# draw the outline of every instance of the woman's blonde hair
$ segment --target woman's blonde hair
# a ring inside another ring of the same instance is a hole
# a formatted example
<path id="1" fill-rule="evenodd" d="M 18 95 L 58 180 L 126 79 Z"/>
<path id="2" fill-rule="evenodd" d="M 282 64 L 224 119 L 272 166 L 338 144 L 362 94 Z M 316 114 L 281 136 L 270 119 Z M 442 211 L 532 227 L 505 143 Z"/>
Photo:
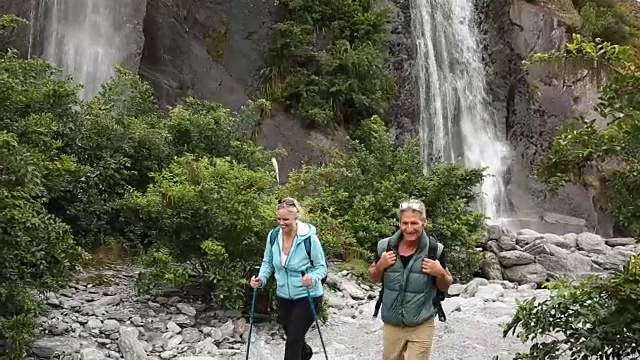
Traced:
<path id="1" fill-rule="evenodd" d="M 303 210 L 301 206 L 298 201 L 294 198 L 290 197 L 286 197 L 279 200 L 277 206 L 277 210 L 281 209 L 285 209 L 296 216 L 296 219 L 300 219 L 303 215 Z"/>

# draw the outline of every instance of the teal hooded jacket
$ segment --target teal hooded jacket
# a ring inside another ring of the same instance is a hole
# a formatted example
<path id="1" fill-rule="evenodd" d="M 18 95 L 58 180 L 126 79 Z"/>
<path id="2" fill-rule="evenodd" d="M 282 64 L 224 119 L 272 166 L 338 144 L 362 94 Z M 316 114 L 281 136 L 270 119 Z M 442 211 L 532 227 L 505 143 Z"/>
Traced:
<path id="1" fill-rule="evenodd" d="M 258 276 L 262 282 L 262 287 L 266 286 L 268 279 L 274 273 L 277 287 L 276 296 L 287 299 L 299 299 L 307 296 L 307 289 L 302 283 L 302 272 L 308 274 L 313 280 L 313 284 L 309 289 L 312 297 L 322 296 L 324 292 L 321 280 L 326 276 L 328 271 L 325 260 L 325 255 L 321 244 L 316 234 L 316 228 L 310 224 L 297 221 L 297 232 L 288 256 L 283 264 L 281 260 L 282 238 L 282 231 L 278 232 L 278 236 L 272 245 L 270 239 L 272 230 L 268 233 L 262 264 Z M 310 238 L 310 256 L 306 252 L 304 242 L 305 238 Z M 313 260 L 313 267 L 309 257 Z"/>

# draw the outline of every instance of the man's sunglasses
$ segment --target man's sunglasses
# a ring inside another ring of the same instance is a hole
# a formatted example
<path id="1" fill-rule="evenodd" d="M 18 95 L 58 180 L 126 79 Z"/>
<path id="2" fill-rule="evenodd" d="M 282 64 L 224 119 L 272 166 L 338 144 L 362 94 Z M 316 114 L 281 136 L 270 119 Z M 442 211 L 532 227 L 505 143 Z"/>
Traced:
<path id="1" fill-rule="evenodd" d="M 422 212 L 423 211 L 421 203 L 414 201 L 405 201 L 400 204 L 400 210 L 405 210 L 410 209 Z"/>

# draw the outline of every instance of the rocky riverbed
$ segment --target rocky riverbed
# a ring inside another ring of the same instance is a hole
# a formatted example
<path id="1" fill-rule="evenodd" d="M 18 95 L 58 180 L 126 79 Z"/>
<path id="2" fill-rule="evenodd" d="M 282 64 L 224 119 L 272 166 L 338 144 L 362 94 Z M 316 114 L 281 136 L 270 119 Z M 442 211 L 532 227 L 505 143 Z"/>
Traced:
<path id="1" fill-rule="evenodd" d="M 183 302 L 179 297 L 153 297 L 135 295 L 133 289 L 135 270 L 127 267 L 114 267 L 76 280 L 71 286 L 57 293 L 46 294 L 45 299 L 49 313 L 42 319 L 43 333 L 34 344 L 32 359 L 46 358 L 94 360 L 119 359 L 135 360 L 150 359 L 181 359 L 186 360 L 243 359 L 248 331 L 247 321 L 236 311 L 207 311 L 204 305 Z M 511 282 L 476 279 L 466 285 L 454 284 L 451 289 L 452 296 L 443 303 L 449 319 L 446 323 L 437 322 L 437 334 L 433 353 L 435 359 L 489 359 L 496 355 L 501 359 L 507 359 L 524 346 L 513 338 L 502 339 L 500 324 L 510 319 L 515 309 L 515 300 L 533 297 L 544 298 L 549 295 L 547 290 L 535 289 L 535 285 L 518 285 Z M 378 290 L 359 283 L 346 272 L 336 274 L 331 272 L 327 285 L 326 300 L 329 304 L 330 320 L 321 328 L 330 359 L 380 359 L 382 321 L 371 318 Z M 271 322 L 257 324 L 254 349 L 259 350 L 251 359 L 281 359 L 283 355 L 283 339 L 277 325 Z M 317 328 L 310 331 L 310 342 L 316 352 L 315 358 L 323 358 Z M 96 279 L 100 279 L 101 285 L 96 285 Z"/>
<path id="2" fill-rule="evenodd" d="M 137 271 L 130 267 L 119 266 L 79 276 L 69 287 L 57 293 L 46 294 L 44 298 L 48 311 L 47 316 L 42 318 L 42 334 L 34 344 L 32 358 L 58 358 L 66 360 L 95 360 L 118 359 L 133 360 L 156 359 L 208 360 L 223 359 L 244 359 L 248 329 L 247 319 L 237 311 L 209 310 L 202 304 L 188 303 L 178 297 L 135 296 L 133 284 Z M 486 261 L 482 270 L 487 279 L 477 278 L 466 284 L 454 284 L 444 305 L 448 318 L 446 323 L 436 322 L 436 337 L 433 353 L 434 359 L 511 359 L 516 352 L 527 348 L 514 337 L 503 338 L 501 325 L 509 320 L 515 312 L 517 299 L 548 298 L 548 290 L 537 289 L 539 283 L 559 277 L 577 279 L 589 274 L 602 274 L 624 265 L 632 254 L 640 252 L 640 245 L 632 238 L 605 238 L 588 232 L 570 233 L 562 236 L 525 229 L 514 233 L 501 226 L 489 226 L 486 241 L 478 250 L 483 251 Z M 379 359 L 381 351 L 382 321 L 371 317 L 379 289 L 362 284 L 346 272 L 330 272 L 327 282 L 325 300 L 329 306 L 330 318 L 321 328 L 330 359 Z M 256 325 L 253 360 L 283 359 L 283 334 L 274 322 L 263 322 Z M 317 328 L 310 332 L 310 342 L 316 352 L 315 358 L 323 358 Z"/>

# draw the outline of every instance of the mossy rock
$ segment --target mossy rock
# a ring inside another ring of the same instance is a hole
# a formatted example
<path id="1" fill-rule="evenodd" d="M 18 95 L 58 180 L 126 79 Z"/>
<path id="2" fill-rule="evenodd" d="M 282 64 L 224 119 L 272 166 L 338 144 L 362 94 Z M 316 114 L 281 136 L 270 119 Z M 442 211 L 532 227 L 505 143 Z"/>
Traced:
<path id="1" fill-rule="evenodd" d="M 211 57 L 217 61 L 221 61 L 224 56 L 224 52 L 227 41 L 228 27 L 227 19 L 223 16 L 220 21 L 219 25 L 213 28 L 209 29 L 206 40 L 207 46 L 207 50 Z"/>
<path id="2" fill-rule="evenodd" d="M 574 30 L 580 28 L 582 21 L 579 13 L 573 4 L 571 0 L 537 0 L 539 5 L 552 12 L 556 17 L 570 28 Z"/>

